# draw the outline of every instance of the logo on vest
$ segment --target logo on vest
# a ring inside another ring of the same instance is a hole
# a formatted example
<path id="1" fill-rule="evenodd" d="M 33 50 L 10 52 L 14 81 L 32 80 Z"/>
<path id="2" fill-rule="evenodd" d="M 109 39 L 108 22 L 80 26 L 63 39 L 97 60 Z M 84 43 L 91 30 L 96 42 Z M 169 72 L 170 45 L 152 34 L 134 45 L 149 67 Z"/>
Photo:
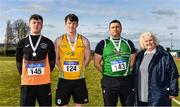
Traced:
<path id="1" fill-rule="evenodd" d="M 47 49 L 47 44 L 43 43 L 41 43 L 40 46 L 42 49 Z"/>
<path id="2" fill-rule="evenodd" d="M 30 46 L 30 44 L 28 44 L 25 46 L 26 48 Z"/>
<path id="3" fill-rule="evenodd" d="M 67 45 L 62 45 L 64 44 L 60 45 L 61 48 L 67 48 Z"/>
<path id="4" fill-rule="evenodd" d="M 62 100 L 61 102 L 61 99 L 57 99 L 57 104 L 61 104 Z"/>
<path id="5" fill-rule="evenodd" d="M 86 98 L 85 97 L 84 102 L 88 102 L 88 99 Z"/>

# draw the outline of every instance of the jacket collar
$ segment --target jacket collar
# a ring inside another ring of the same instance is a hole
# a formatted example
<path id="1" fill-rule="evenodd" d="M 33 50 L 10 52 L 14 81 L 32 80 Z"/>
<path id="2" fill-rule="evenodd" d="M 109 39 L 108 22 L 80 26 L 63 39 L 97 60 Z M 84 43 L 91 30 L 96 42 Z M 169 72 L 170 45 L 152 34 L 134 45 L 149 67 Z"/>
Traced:
<path id="1" fill-rule="evenodd" d="M 150 52 L 146 51 L 145 50 L 144 55 L 152 53 L 153 54 L 157 53 L 156 52 L 156 48 L 155 48 Z"/>

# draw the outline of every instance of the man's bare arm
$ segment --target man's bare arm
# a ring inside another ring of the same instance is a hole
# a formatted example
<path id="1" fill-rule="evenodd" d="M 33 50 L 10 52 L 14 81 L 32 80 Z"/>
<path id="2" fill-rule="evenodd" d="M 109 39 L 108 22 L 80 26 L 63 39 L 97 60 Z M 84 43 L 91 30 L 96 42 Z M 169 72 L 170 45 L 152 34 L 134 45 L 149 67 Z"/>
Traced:
<path id="1" fill-rule="evenodd" d="M 59 48 L 61 41 L 61 37 L 58 37 L 55 41 L 54 45 L 55 45 L 56 59 L 56 66 L 58 69 L 59 71 L 60 69 L 60 59 Z"/>
<path id="2" fill-rule="evenodd" d="M 130 59 L 130 68 L 132 68 L 134 64 L 136 56 L 136 53 L 132 53 L 134 54 L 131 54 Z"/>
<path id="3" fill-rule="evenodd" d="M 90 44 L 87 38 L 83 37 L 83 42 L 85 47 L 84 56 L 84 61 L 83 66 L 86 68 L 88 65 L 91 59 L 90 45 Z"/>
<path id="4" fill-rule="evenodd" d="M 101 62 L 102 60 L 102 56 L 98 54 L 95 53 L 94 56 L 94 65 L 98 71 L 102 72 L 102 66 Z"/>

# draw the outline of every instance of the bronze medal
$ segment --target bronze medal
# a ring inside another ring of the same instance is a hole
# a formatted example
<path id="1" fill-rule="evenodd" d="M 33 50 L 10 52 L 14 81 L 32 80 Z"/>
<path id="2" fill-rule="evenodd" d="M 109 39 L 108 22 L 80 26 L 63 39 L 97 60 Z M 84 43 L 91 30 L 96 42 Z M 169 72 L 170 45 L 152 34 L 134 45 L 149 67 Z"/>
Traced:
<path id="1" fill-rule="evenodd" d="M 119 56 L 120 53 L 121 52 L 116 50 L 116 54 L 118 54 Z"/>
<path id="2" fill-rule="evenodd" d="M 120 53 L 121 42 L 121 38 L 119 41 L 118 46 L 116 44 L 111 36 L 110 35 L 110 39 L 113 44 L 115 49 L 115 52 L 118 56 Z"/>
<path id="3" fill-rule="evenodd" d="M 119 51 L 116 50 L 116 54 L 119 54 Z"/>

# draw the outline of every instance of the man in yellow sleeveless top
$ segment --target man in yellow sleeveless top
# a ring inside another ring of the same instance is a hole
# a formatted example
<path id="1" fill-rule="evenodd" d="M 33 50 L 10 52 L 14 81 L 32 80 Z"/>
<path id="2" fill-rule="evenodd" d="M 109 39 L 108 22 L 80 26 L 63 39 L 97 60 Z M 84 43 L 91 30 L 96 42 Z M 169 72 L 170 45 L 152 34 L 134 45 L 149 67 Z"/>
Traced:
<path id="1" fill-rule="evenodd" d="M 77 33 L 78 21 L 78 17 L 74 14 L 68 14 L 65 18 L 65 22 L 67 33 L 57 38 L 55 42 L 56 60 L 56 67 L 57 65 L 59 72 L 60 70 L 60 76 L 56 92 L 56 105 L 63 106 L 64 106 L 68 105 L 71 95 L 72 95 L 74 102 L 74 106 L 80 106 L 83 104 L 88 103 L 88 95 L 84 74 L 85 69 L 89 63 L 90 61 L 90 45 L 88 39 L 83 36 L 82 35 Z"/>

